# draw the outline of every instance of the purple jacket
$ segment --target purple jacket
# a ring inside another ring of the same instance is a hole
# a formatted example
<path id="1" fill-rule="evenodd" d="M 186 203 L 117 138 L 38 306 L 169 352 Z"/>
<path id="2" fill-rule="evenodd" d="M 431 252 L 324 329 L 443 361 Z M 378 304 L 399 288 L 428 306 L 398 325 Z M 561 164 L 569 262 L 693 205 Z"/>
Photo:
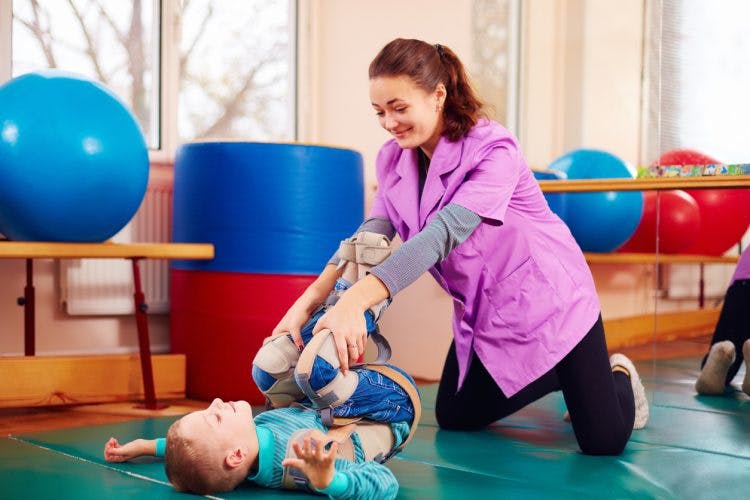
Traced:
<path id="1" fill-rule="evenodd" d="M 474 352 L 508 398 L 551 369 L 582 339 L 598 318 L 600 307 L 592 276 L 581 251 L 566 225 L 550 210 L 511 133 L 497 123 L 483 120 L 456 143 L 441 137 L 432 158 L 420 203 L 416 150 L 404 150 L 392 139 L 382 147 L 375 162 L 379 188 L 370 215 L 389 218 L 404 242 L 417 233 L 448 203 L 455 203 L 480 215 L 483 220 L 470 237 L 429 271 L 437 281 L 454 299 L 453 329 L 459 368 L 458 390 L 463 383 Z"/>
<path id="2" fill-rule="evenodd" d="M 743 280 L 750 279 L 750 251 L 747 247 L 742 253 L 740 257 L 731 280 L 730 285 L 735 281 L 739 280 Z"/>

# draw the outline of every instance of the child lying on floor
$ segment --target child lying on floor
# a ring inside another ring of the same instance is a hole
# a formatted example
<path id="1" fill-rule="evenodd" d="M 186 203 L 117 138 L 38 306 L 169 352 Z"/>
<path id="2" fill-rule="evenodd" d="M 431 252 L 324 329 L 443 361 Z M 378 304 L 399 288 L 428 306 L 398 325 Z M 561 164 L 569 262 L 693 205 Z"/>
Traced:
<path id="1" fill-rule="evenodd" d="M 171 426 L 165 439 L 138 439 L 122 445 L 113 437 L 105 444 L 104 457 L 108 462 L 121 462 L 145 455 L 164 457 L 167 476 L 177 490 L 205 494 L 231 490 L 245 480 L 269 488 L 304 489 L 338 498 L 394 498 L 399 486 L 392 473 L 382 463 L 401 450 L 416 430 L 421 411 L 419 397 L 413 380 L 403 371 L 391 365 L 380 364 L 354 366 L 343 374 L 330 331 L 321 331 L 313 337 L 312 331 L 318 319 L 334 301 L 335 297 L 315 312 L 302 330 L 303 352 L 299 352 L 291 335 L 278 335 L 268 339 L 256 356 L 253 365 L 253 377 L 273 408 L 254 417 L 250 406 L 246 401 L 228 402 L 216 399 L 205 409 L 185 415 Z M 376 321 L 382 307 L 365 313 L 368 333 L 378 337 L 381 362 L 389 355 L 389 349 L 377 332 Z M 362 234 L 343 244 L 387 246 L 380 236 Z M 342 277 L 336 290 L 346 289 L 352 283 Z"/>
<path id="2" fill-rule="evenodd" d="M 205 494 L 232 490 L 245 480 L 268 488 L 307 489 L 339 499 L 374 498 L 396 498 L 398 483 L 390 470 L 378 461 L 388 458 L 404 444 L 414 423 L 404 420 L 387 423 L 351 423 L 341 427 L 326 427 L 319 412 L 300 407 L 272 409 L 253 417 L 250 405 L 246 401 L 226 402 L 216 398 L 206 409 L 193 412 L 176 421 L 170 428 L 165 439 L 138 439 L 122 445 L 113 437 L 105 444 L 104 457 L 108 462 L 121 462 L 145 455 L 163 456 L 168 479 L 177 490 Z M 390 399 L 401 407 L 403 416 L 413 416 L 414 410 L 407 395 L 389 394 Z"/>

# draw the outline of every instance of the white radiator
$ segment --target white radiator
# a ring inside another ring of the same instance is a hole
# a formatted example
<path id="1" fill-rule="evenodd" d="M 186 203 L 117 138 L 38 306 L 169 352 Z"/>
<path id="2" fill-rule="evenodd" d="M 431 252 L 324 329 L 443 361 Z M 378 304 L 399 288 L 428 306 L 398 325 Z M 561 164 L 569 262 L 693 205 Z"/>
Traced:
<path id="1" fill-rule="evenodd" d="M 133 294 L 132 262 L 127 259 L 65 259 L 60 261 L 60 299 L 66 312 L 71 315 L 117 315 L 132 314 L 134 309 Z M 151 183 L 140 207 L 132 221 L 111 240 L 117 242 L 125 243 L 134 242 L 169 242 L 171 238 L 172 208 L 172 182 Z M 142 285 L 149 313 L 166 313 L 169 309 L 168 271 L 169 262 L 165 260 L 143 259 L 139 263 Z"/>

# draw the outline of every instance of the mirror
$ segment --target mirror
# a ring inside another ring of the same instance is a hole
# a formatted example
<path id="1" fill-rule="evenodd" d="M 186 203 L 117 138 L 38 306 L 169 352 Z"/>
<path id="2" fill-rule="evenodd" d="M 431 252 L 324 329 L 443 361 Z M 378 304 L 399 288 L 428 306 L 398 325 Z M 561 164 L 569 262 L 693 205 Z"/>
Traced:
<path id="1" fill-rule="evenodd" d="M 700 175 L 704 180 L 715 174 L 732 175 L 744 172 L 748 157 L 746 144 L 750 126 L 746 118 L 750 110 L 747 89 L 750 84 L 750 42 L 743 34 L 750 11 L 750 5 L 739 0 L 719 2 L 664 0 L 652 8 L 652 36 L 660 30 L 647 47 L 649 72 L 660 77 L 649 81 L 648 133 L 644 141 L 645 162 L 658 162 L 666 174 Z M 729 187 L 722 189 L 689 189 L 659 192 L 650 196 L 651 203 L 658 208 L 658 251 L 654 358 L 654 377 L 660 382 L 654 398 L 654 404 L 676 405 L 676 393 L 682 406 L 686 403 L 685 391 L 692 391 L 703 357 L 707 353 L 737 261 L 737 257 L 750 241 L 745 234 L 750 223 L 750 189 Z M 721 399 L 699 398 L 694 404 L 721 403 Z M 745 367 L 740 365 L 740 372 L 734 379 L 735 385 L 742 384 Z"/>

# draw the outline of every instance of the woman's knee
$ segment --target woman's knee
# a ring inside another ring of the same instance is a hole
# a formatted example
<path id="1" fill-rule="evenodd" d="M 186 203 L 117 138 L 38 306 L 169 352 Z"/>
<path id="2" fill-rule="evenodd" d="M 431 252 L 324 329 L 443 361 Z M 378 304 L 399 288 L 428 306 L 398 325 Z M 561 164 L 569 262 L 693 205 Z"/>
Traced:
<path id="1" fill-rule="evenodd" d="M 616 456 L 622 454 L 630 436 L 630 432 L 611 432 L 601 433 L 597 435 L 589 435 L 582 438 L 578 437 L 578 442 L 582 452 L 587 455 L 602 456 Z"/>
<path id="2" fill-rule="evenodd" d="M 487 423 L 482 421 L 481 422 L 464 407 L 447 403 L 441 403 L 439 400 L 436 404 L 435 414 L 437 422 L 440 428 L 447 430 L 469 431 L 474 430 L 479 430 L 486 427 Z"/>

